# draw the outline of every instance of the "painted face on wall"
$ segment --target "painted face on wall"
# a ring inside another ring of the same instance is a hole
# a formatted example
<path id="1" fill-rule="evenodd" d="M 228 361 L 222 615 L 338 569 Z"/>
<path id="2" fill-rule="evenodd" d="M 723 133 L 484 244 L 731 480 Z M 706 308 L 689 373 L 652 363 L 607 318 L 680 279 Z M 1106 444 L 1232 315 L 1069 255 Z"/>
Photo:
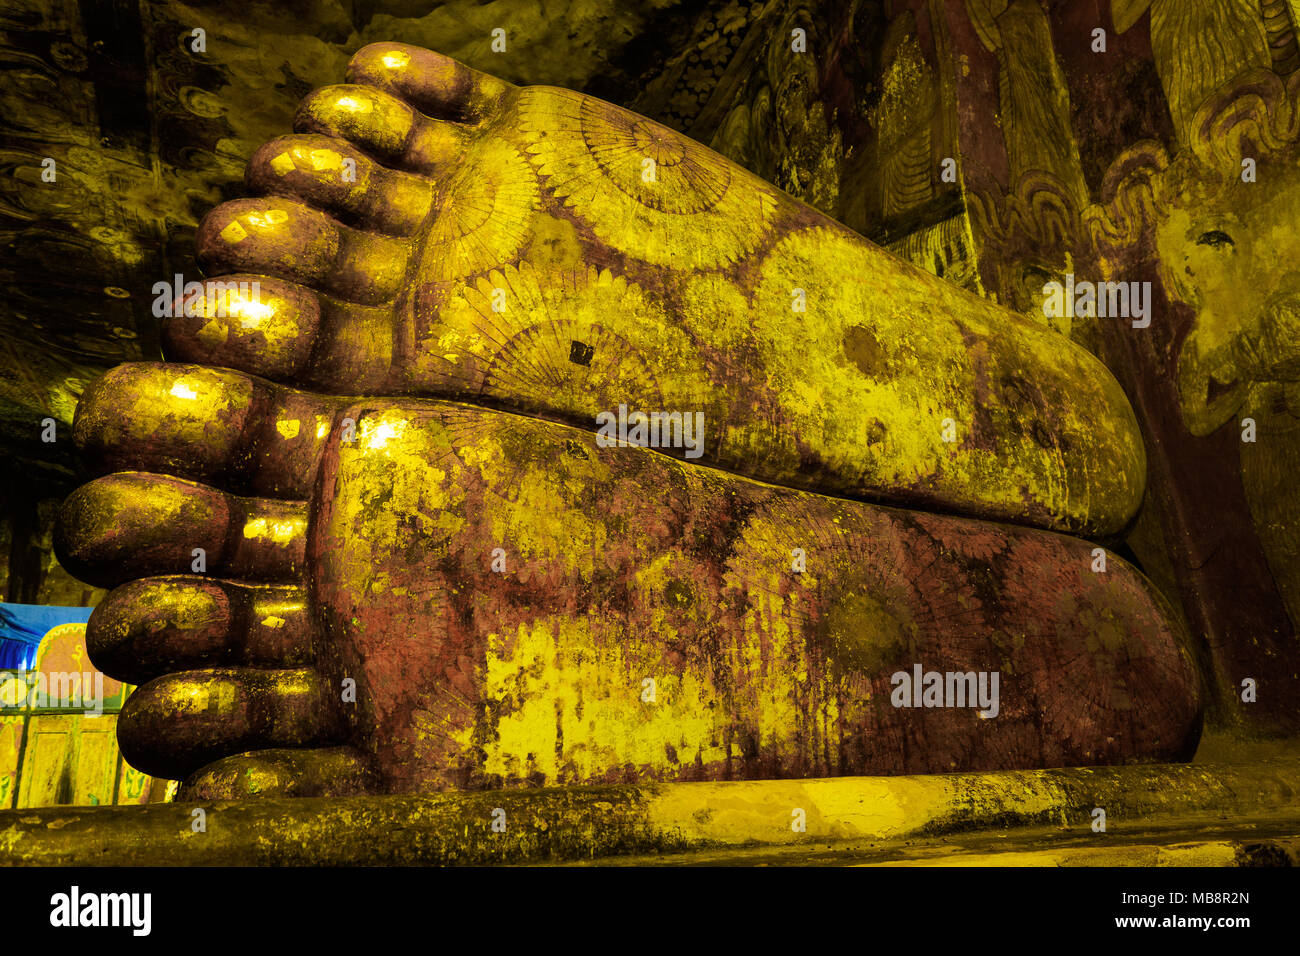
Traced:
<path id="1" fill-rule="evenodd" d="M 1293 625 L 1300 629 L 1300 497 L 1295 494 L 1294 477 L 1300 466 L 1300 267 L 1300 150 L 1293 148 L 1289 156 L 1259 167 L 1255 181 L 1188 177 L 1181 193 L 1167 207 L 1155 236 L 1165 288 L 1173 297 L 1192 306 L 1197 312 L 1177 357 L 1177 386 L 1184 420 L 1191 434 L 1204 437 L 1226 425 L 1242 428 L 1238 451 L 1243 491 L 1259 541 Z"/>
<path id="2" fill-rule="evenodd" d="M 1289 392 L 1300 382 L 1300 263 L 1300 168 L 1294 158 L 1259 168 L 1255 182 L 1192 179 L 1176 197 L 1157 229 L 1156 240 L 1167 291 L 1197 310 L 1193 326 L 1182 344 L 1178 361 L 1178 387 L 1185 420 L 1191 433 L 1202 436 L 1216 430 L 1248 403 L 1257 386 L 1280 385 Z"/>

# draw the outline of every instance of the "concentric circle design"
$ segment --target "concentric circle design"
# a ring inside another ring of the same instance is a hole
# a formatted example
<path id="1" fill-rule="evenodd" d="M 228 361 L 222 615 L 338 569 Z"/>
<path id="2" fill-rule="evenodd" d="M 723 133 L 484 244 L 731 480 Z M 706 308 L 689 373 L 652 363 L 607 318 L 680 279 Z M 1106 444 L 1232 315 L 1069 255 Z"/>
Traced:
<path id="1" fill-rule="evenodd" d="M 442 203 L 427 236 L 422 256 L 421 279 L 426 282 L 460 281 L 513 261 L 529 237 L 534 211 L 539 207 L 540 195 L 536 176 L 521 153 L 507 143 L 495 138 L 483 138 L 470 152 L 442 191 Z"/>
<path id="2" fill-rule="evenodd" d="M 659 211 L 675 215 L 699 214 L 715 208 L 727 193 L 732 178 L 730 172 L 711 151 L 648 119 L 639 118 L 630 124 L 604 121 L 607 110 L 596 110 L 597 101 L 589 100 L 582 105 L 584 141 L 603 174 L 629 198 Z M 655 182 L 646 182 L 647 172 L 652 169 Z"/>
<path id="3" fill-rule="evenodd" d="M 517 108 L 530 159 L 546 180 L 546 185 L 592 227 L 596 235 L 614 248 L 652 264 L 682 269 L 726 267 L 756 247 L 773 218 L 778 196 L 771 187 L 705 147 L 653 121 L 581 94 L 550 88 L 528 88 L 521 91 Z"/>
<path id="4" fill-rule="evenodd" d="M 885 617 L 896 618 L 909 641 L 942 634 L 952 641 L 972 641 L 981 631 L 981 605 L 958 563 L 966 555 L 948 556 L 884 509 L 826 508 L 825 501 L 805 494 L 776 495 L 750 517 L 727 560 L 726 582 L 746 594 L 770 615 L 785 616 L 801 629 L 815 628 L 834 615 L 835 605 L 849 598 L 859 603 L 867 599 Z M 794 561 L 799 560 L 802 570 L 795 574 Z"/>
<path id="5" fill-rule="evenodd" d="M 422 379 L 438 392 L 535 414 L 557 415 L 595 431 L 597 414 L 627 405 L 629 411 L 704 411 L 709 389 L 697 348 L 685 333 L 668 322 L 659 306 L 635 284 L 593 268 L 545 276 L 526 262 L 518 268 L 507 266 L 455 291 L 440 308 L 437 321 L 418 343 Z"/>
<path id="6" fill-rule="evenodd" d="M 523 329 L 507 340 L 485 371 L 482 394 L 502 399 L 537 401 L 548 399 L 575 415 L 595 394 L 621 398 L 621 403 L 635 409 L 658 409 L 664 401 L 652 368 L 624 337 L 595 323 L 582 327 L 568 319 L 551 319 Z"/>

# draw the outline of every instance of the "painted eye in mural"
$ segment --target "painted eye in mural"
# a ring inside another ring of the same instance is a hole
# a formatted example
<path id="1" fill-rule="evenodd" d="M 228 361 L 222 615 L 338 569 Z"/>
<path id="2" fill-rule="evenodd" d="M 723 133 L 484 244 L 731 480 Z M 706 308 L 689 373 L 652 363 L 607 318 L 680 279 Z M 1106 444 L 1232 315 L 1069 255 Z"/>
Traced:
<path id="1" fill-rule="evenodd" d="M 1201 245 L 1208 245 L 1216 248 L 1231 247 L 1235 247 L 1235 243 L 1231 237 L 1223 231 L 1217 230 L 1212 230 L 1202 234 L 1196 239 L 1196 244 Z"/>

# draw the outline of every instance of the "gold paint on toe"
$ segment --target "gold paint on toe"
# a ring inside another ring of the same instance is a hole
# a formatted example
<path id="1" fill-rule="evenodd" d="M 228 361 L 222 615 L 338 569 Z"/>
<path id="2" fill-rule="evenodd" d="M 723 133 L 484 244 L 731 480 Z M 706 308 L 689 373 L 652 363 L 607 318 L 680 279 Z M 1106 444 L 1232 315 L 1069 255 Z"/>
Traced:
<path id="1" fill-rule="evenodd" d="M 294 126 L 301 131 L 337 135 L 373 150 L 388 159 L 398 159 L 404 154 L 417 122 L 416 111 L 391 95 L 365 86 L 348 84 L 325 87 L 309 95 L 300 106 Z"/>

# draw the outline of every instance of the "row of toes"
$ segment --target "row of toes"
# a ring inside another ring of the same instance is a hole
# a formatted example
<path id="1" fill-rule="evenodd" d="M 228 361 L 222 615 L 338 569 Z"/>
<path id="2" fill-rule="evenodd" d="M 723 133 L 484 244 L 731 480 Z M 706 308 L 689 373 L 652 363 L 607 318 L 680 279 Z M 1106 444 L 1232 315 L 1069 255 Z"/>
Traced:
<path id="1" fill-rule="evenodd" d="M 398 44 L 375 44 L 357 52 L 349 69 L 349 83 L 321 88 L 306 96 L 294 121 L 296 133 L 269 141 L 252 156 L 246 182 L 257 197 L 223 204 L 207 216 L 198 231 L 198 255 L 209 275 L 246 271 L 305 284 L 356 303 L 375 304 L 391 300 L 405 270 L 407 245 L 397 240 L 413 235 L 427 219 L 435 203 L 437 185 L 463 155 L 475 129 L 489 118 L 510 86 L 432 52 Z"/>
<path id="2" fill-rule="evenodd" d="M 180 364 L 138 363 L 114 368 L 85 392 L 72 431 L 95 478 L 72 493 L 62 505 L 54 543 L 62 564 L 83 580 L 114 589 L 93 611 L 87 630 L 87 647 L 96 666 L 114 678 L 141 685 L 120 714 L 118 738 L 129 763 L 155 776 L 185 780 L 220 758 L 259 762 L 258 774 L 231 774 L 230 762 L 219 777 L 190 780 L 189 796 L 235 796 L 235 781 L 277 791 L 273 780 L 302 789 L 301 763 L 319 749 L 328 764 L 337 765 L 343 724 L 338 694 L 328 690 L 317 668 L 302 576 L 307 552 L 308 496 L 328 437 L 338 426 L 342 405 L 235 371 Z M 307 748 L 289 762 L 257 755 L 268 748 Z"/>
<path id="3" fill-rule="evenodd" d="M 165 353 L 180 364 L 143 363 L 115 368 L 86 391 L 77 413 L 73 433 L 96 478 L 65 501 L 56 544 L 64 565 L 86 581 L 115 588 L 91 615 L 87 638 L 93 660 L 109 675 L 140 685 L 119 718 L 119 738 L 125 758 L 145 773 L 186 780 L 182 795 L 196 800 L 261 792 L 300 794 L 362 792 L 376 785 L 365 759 L 339 743 L 345 732 L 337 693 L 317 671 L 302 572 L 306 554 L 307 500 L 325 442 L 338 425 L 341 403 L 270 384 L 267 379 L 333 387 L 348 381 L 354 393 L 382 387 L 391 364 L 393 303 L 405 276 L 413 237 L 434 210 L 439 184 L 466 149 L 475 127 L 489 120 L 512 87 L 430 51 L 388 42 L 365 47 L 351 60 L 346 83 L 317 90 L 302 102 L 291 134 L 264 144 L 250 159 L 246 182 L 254 198 L 222 203 L 201 222 L 196 242 L 200 266 L 220 282 L 173 302 L 164 332 Z"/>

